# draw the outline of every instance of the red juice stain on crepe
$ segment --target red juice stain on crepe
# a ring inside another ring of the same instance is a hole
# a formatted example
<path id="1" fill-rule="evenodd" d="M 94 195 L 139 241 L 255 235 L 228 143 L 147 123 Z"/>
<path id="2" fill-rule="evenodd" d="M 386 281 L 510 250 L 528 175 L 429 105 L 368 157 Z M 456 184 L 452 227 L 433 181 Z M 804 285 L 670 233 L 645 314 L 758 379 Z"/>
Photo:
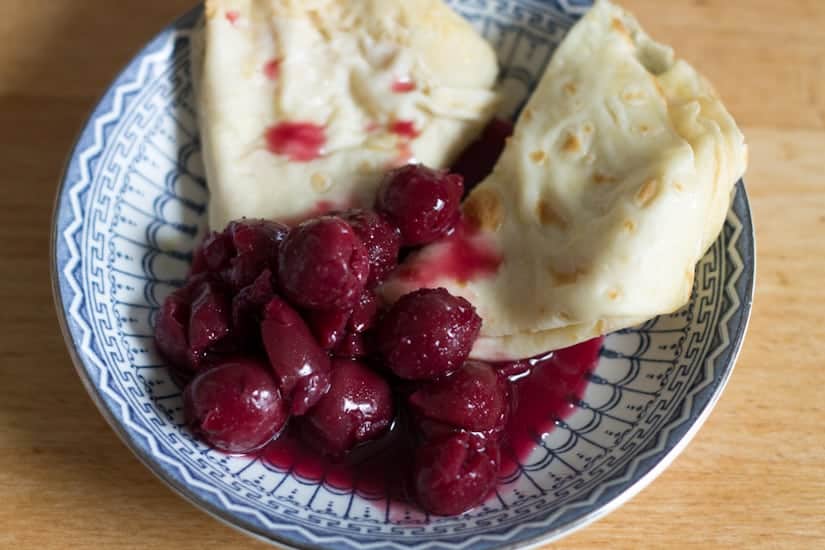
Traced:
<path id="1" fill-rule="evenodd" d="M 595 370 L 604 338 L 600 337 L 574 346 L 522 361 L 496 364 L 500 371 L 510 377 L 513 408 L 509 417 L 503 440 L 500 476 L 505 477 L 512 473 L 519 463 L 523 463 L 539 443 L 543 436 L 552 432 L 557 421 L 564 419 L 574 412 L 586 389 L 589 375 Z"/>
<path id="2" fill-rule="evenodd" d="M 304 213 L 286 218 L 276 220 L 291 227 L 296 226 L 303 222 L 334 212 L 340 212 L 345 211 L 353 207 L 355 201 L 349 201 L 335 202 L 326 200 L 322 200 L 315 203 L 315 205 Z"/>
<path id="3" fill-rule="evenodd" d="M 387 168 L 392 169 L 400 167 L 415 161 L 413 151 L 410 143 L 405 141 L 397 145 L 397 156 L 387 163 Z"/>
<path id="4" fill-rule="evenodd" d="M 321 126 L 307 122 L 282 122 L 267 129 L 265 135 L 268 150 L 272 153 L 288 157 L 291 161 L 300 162 L 308 162 L 320 158 L 322 154 L 322 149 L 326 142 L 325 129 Z"/>
<path id="5" fill-rule="evenodd" d="M 225 13 L 225 16 L 229 23 L 235 26 L 240 16 L 240 13 L 236 10 L 230 10 Z"/>
<path id="6" fill-rule="evenodd" d="M 476 237 L 479 233 L 461 220 L 451 235 L 442 239 L 420 254 L 412 264 L 400 268 L 399 277 L 403 280 L 421 287 L 429 287 L 444 278 L 465 282 L 495 273 L 502 261 L 500 254 L 488 243 Z"/>
<path id="7" fill-rule="evenodd" d="M 393 82 L 392 87 L 392 91 L 395 93 L 407 93 L 411 92 L 415 90 L 417 86 L 415 82 L 408 78 L 399 78 Z"/>
<path id="8" fill-rule="evenodd" d="M 281 60 L 277 59 L 273 59 L 268 62 L 264 65 L 263 72 L 267 79 L 271 80 L 275 80 L 278 78 L 280 71 Z"/>
<path id="9" fill-rule="evenodd" d="M 413 139 L 419 136 L 419 133 L 413 121 L 405 120 L 397 120 L 389 125 L 390 131 L 395 134 L 409 139 Z"/>

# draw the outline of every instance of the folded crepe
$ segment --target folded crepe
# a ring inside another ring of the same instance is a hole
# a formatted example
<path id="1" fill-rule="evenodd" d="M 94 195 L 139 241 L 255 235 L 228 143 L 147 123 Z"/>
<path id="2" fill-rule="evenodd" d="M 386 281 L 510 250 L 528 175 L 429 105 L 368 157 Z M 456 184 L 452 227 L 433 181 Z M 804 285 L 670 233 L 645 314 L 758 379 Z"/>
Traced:
<path id="1" fill-rule="evenodd" d="M 212 228 L 221 228 L 230 220 L 244 216 L 292 220 L 335 208 L 372 205 L 380 177 L 392 166 L 414 161 L 445 168 L 475 137 L 495 112 L 497 96 L 491 90 L 499 71 L 494 51 L 470 25 L 439 0 L 207 0 L 205 28 L 195 38 L 193 69 L 204 158 L 210 191 L 209 221 Z"/>
<path id="2" fill-rule="evenodd" d="M 473 302 L 483 320 L 481 337 L 473 351 L 475 357 L 491 359 L 519 358 L 561 348 L 677 310 L 690 299 L 696 264 L 718 236 L 728 211 L 735 182 L 744 174 L 747 154 L 743 135 L 709 83 L 684 61 L 675 59 L 672 50 L 650 39 L 631 15 L 606 0 L 602 0 L 567 34 L 518 120 L 513 134 L 492 174 L 473 191 L 464 204 L 464 217 L 471 230 L 462 246 L 469 250 L 457 251 L 455 237 L 433 245 L 412 256 L 382 291 L 390 300 L 419 286 L 442 287 Z M 473 254 L 497 257 L 494 267 L 469 275 L 444 268 L 458 257 Z"/>

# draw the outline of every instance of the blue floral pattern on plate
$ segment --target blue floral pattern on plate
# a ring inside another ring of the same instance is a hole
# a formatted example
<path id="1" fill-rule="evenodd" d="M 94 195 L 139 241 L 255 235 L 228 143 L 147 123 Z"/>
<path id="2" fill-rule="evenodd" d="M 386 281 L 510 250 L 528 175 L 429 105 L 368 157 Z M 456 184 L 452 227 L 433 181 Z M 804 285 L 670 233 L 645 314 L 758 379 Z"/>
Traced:
<path id="1" fill-rule="evenodd" d="M 135 58 L 106 93 L 79 138 L 57 199 L 53 240 L 55 295 L 70 351 L 89 392 L 113 427 L 146 465 L 177 491 L 215 516 L 265 540 L 300 546 L 355 548 L 485 548 L 536 543 L 558 537 L 597 518 L 637 492 L 671 460 L 701 424 L 724 387 L 741 344 L 750 311 L 754 272 L 754 241 L 744 184 L 739 182 L 723 233 L 699 264 L 691 303 L 678 312 L 608 336 L 584 397 L 577 410 L 546 436 L 484 506 L 456 518 L 431 518 L 414 508 L 388 503 L 383 494 L 363 494 L 304 479 L 258 460 L 224 456 L 195 441 L 182 426 L 181 393 L 153 346 L 153 319 L 165 296 L 182 282 L 194 247 L 205 231 L 208 194 L 201 159 L 189 70 L 190 34 L 202 14 L 199 7 L 159 35 Z M 586 0 L 449 0 L 451 6 L 473 23 L 497 49 L 502 65 L 501 88 L 507 96 L 506 113 L 516 115 L 566 31 L 591 4 Z"/>

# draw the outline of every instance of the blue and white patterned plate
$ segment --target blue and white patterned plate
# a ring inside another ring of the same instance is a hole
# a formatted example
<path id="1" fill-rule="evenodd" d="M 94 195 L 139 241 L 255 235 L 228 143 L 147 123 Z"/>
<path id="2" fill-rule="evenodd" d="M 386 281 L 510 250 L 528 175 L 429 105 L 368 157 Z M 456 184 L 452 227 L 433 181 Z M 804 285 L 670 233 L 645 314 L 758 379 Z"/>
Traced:
<path id="1" fill-rule="evenodd" d="M 199 7 L 153 39 L 108 89 L 86 125 L 73 152 L 57 198 L 53 232 L 53 280 L 57 305 L 68 347 L 88 391 L 115 430 L 150 469 L 175 490 L 216 517 L 262 539 L 296 547 L 353 548 L 484 548 L 529 545 L 557 538 L 605 514 L 635 494 L 673 459 L 706 418 L 728 379 L 744 335 L 750 311 L 754 278 L 753 230 L 744 186 L 740 182 L 723 232 L 699 266 L 692 301 L 680 312 L 607 337 L 600 362 L 578 410 L 555 429 L 501 486 L 487 505 L 459 517 L 431 519 L 417 510 L 390 505 L 381 497 L 359 495 L 300 478 L 256 460 L 225 457 L 194 440 L 182 426 L 180 388 L 171 380 L 152 342 L 152 325 L 160 303 L 185 275 L 191 251 L 205 230 L 208 194 L 204 180 L 189 71 L 190 33 L 200 15 Z M 450 5 L 467 18 L 497 47 L 503 68 L 502 84 L 514 113 L 535 84 L 556 45 L 591 2 L 584 0 L 449 0 Z"/>

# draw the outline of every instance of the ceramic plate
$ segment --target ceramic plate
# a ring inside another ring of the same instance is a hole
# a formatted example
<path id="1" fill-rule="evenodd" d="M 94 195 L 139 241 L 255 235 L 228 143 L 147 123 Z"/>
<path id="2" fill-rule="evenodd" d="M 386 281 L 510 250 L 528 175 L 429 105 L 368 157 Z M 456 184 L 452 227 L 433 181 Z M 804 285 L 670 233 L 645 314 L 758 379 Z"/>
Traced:
<path id="1" fill-rule="evenodd" d="M 181 389 L 171 379 L 153 344 L 152 327 L 160 303 L 185 277 L 191 251 L 205 231 L 208 195 L 201 158 L 189 66 L 191 32 L 201 13 L 199 7 L 154 38 L 108 89 L 83 130 L 71 156 L 56 202 L 53 235 L 53 280 L 58 311 L 70 352 L 90 394 L 114 429 L 149 468 L 180 494 L 216 517 L 262 539 L 295 547 L 352 548 L 481 548 L 525 546 L 557 538 L 605 514 L 635 494 L 672 460 L 703 422 L 725 386 L 743 339 L 751 306 L 754 275 L 753 232 L 745 188 L 740 181 L 723 232 L 699 265 L 691 303 L 680 311 L 607 337 L 599 364 L 576 411 L 557 426 L 501 484 L 487 504 L 459 517 L 431 518 L 414 509 L 387 502 L 383 494 L 364 494 L 308 479 L 257 460 L 227 457 L 194 440 L 182 426 Z M 507 95 L 509 113 L 514 116 L 537 81 L 557 44 L 590 3 L 576 0 L 448 0 L 452 7 L 472 22 L 497 49 L 502 65 L 501 87 Z"/>

